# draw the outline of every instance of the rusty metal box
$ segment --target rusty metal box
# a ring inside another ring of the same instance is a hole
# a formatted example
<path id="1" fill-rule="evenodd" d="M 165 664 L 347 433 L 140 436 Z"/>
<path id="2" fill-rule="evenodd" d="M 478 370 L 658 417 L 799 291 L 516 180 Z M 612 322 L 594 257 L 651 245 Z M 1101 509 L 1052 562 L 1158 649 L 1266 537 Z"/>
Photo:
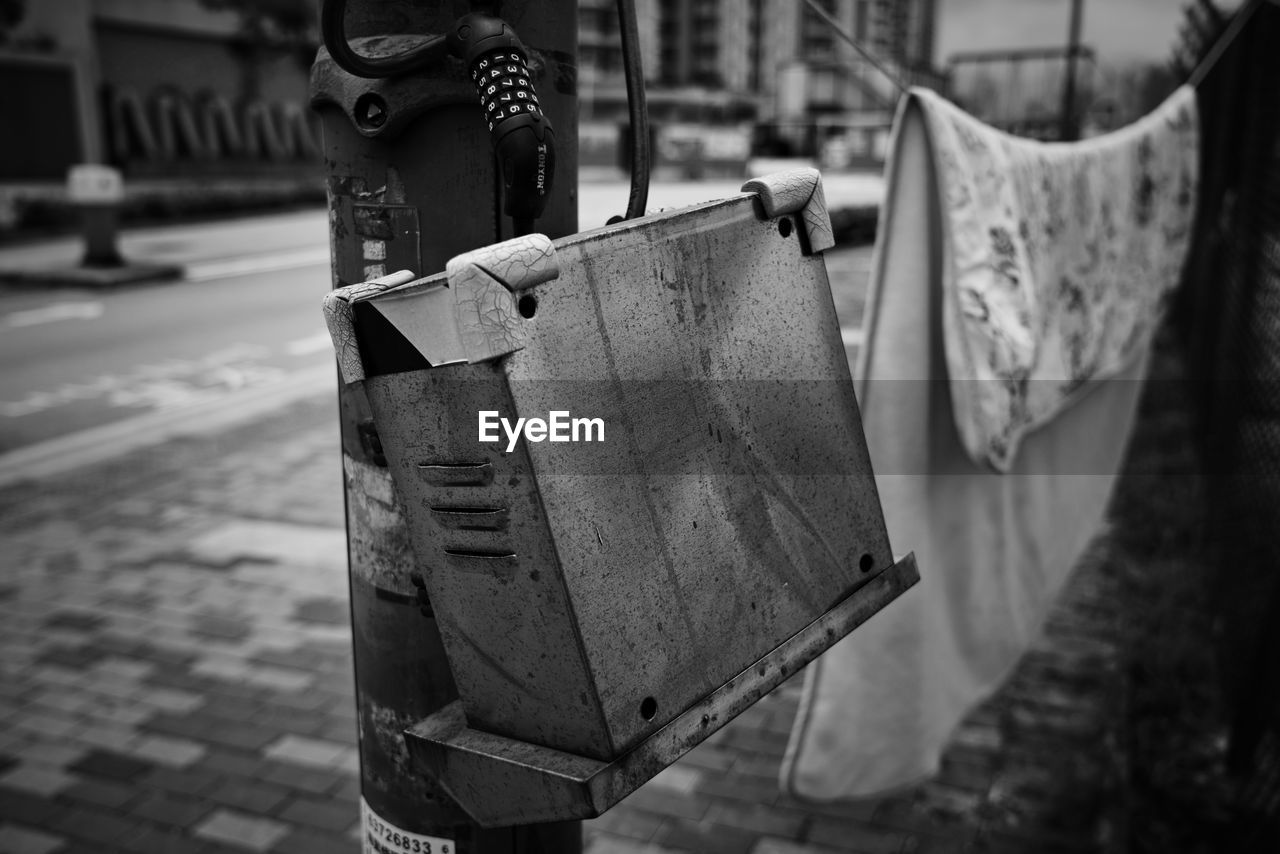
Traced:
<path id="1" fill-rule="evenodd" d="M 554 241 L 536 234 L 454 258 L 445 274 L 419 279 L 407 274 L 334 292 L 326 306 L 346 382 L 362 383 L 408 524 L 415 554 L 460 692 L 460 701 L 409 732 L 410 750 L 481 823 L 496 824 L 595 815 L 789 676 L 916 580 L 913 561 L 894 561 L 887 538 L 821 252 L 832 244 L 818 173 L 804 170 L 750 182 L 739 197 L 648 217 Z M 524 417 L 549 422 L 543 433 L 481 441 L 484 425 Z"/>

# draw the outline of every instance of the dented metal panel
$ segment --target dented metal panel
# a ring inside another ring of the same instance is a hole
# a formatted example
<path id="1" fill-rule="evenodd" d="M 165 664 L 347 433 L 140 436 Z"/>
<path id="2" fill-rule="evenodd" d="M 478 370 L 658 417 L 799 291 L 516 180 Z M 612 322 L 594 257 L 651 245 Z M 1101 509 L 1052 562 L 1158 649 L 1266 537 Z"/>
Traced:
<path id="1" fill-rule="evenodd" d="M 518 413 L 542 414 L 556 408 L 601 418 L 616 431 L 602 443 L 527 445 L 615 751 L 622 752 L 796 631 L 864 580 L 859 561 L 869 553 L 880 570 L 892 563 L 822 258 L 801 254 L 795 234 L 783 237 L 777 220 L 758 220 L 749 198 L 658 219 L 632 231 L 560 244 L 561 277 L 531 291 L 539 303 L 526 347 L 503 365 Z M 647 718 L 640 707 L 651 697 L 657 708 Z"/>
<path id="2" fill-rule="evenodd" d="M 450 768 L 480 773 L 458 744 L 489 740 L 517 753 L 551 751 L 573 763 L 621 768 L 622 758 L 648 750 L 648 775 L 666 729 L 714 696 L 730 697 L 734 715 L 774 684 L 776 675 L 814 656 L 915 581 L 914 562 L 893 563 L 822 257 L 830 235 L 820 183 L 810 170 L 762 179 L 737 198 L 631 221 L 550 243 L 502 244 L 469 254 L 442 275 L 349 296 L 349 323 L 374 315 L 391 335 L 358 340 L 364 385 L 454 673 L 465 719 L 460 724 L 442 710 L 419 726 L 418 748 L 446 786 Z M 577 441 L 538 441 L 535 434 L 481 442 L 484 413 L 510 418 L 572 416 L 600 424 L 600 435 Z M 465 343 L 459 305 L 484 305 L 465 317 L 488 330 Z M 570 813 L 522 813 L 518 820 L 583 816 L 581 803 Z M 496 821 L 493 804 L 468 804 L 478 821 Z M 698 740 L 728 717 L 700 724 Z M 759 678 L 740 676 L 763 661 Z M 692 745 L 693 730 L 672 744 Z"/>
<path id="3" fill-rule="evenodd" d="M 487 409 L 514 411 L 506 379 L 493 363 L 444 367 L 368 378 L 367 386 L 414 545 L 462 700 L 476 725 L 504 735 L 558 745 L 564 749 L 603 759 L 612 748 L 576 635 L 576 627 L 528 455 L 522 447 L 510 454 L 476 442 L 476 412 Z M 465 531 L 446 520 L 463 510 L 505 514 L 507 526 Z"/>
<path id="4" fill-rule="evenodd" d="M 908 555 L 759 660 L 698 701 L 630 751 L 606 762 L 497 736 L 470 725 L 461 703 L 454 703 L 412 727 L 405 737 L 417 766 L 442 784 L 482 827 L 599 816 L 806 665 L 838 638 L 855 629 L 919 579 L 913 556 Z"/>

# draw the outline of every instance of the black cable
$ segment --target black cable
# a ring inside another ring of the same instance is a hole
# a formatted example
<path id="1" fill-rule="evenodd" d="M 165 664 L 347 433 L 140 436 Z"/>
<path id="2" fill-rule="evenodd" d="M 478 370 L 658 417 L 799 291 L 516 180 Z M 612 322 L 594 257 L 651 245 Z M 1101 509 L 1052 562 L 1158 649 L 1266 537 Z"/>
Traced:
<path id="1" fill-rule="evenodd" d="M 631 178 L 630 193 L 625 220 L 643 216 L 647 203 L 651 165 L 650 139 L 641 54 L 635 4 L 634 0 L 617 0 L 631 133 L 631 153 L 630 164 Z"/>
<path id="2" fill-rule="evenodd" d="M 324 45 L 335 62 L 348 73 L 363 78 L 386 78 L 406 74 L 443 59 L 447 51 L 445 36 L 433 36 L 420 46 L 393 57 L 382 59 L 374 59 L 358 54 L 347 41 L 345 30 L 345 16 L 348 0 L 324 0 L 321 15 L 321 28 Z"/>

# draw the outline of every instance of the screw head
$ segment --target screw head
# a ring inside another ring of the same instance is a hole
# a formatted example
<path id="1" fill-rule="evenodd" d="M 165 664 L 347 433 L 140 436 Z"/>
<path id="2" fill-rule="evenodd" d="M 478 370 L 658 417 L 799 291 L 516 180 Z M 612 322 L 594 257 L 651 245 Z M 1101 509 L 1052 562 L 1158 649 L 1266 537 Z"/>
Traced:
<path id="1" fill-rule="evenodd" d="M 385 124 L 388 116 L 387 104 L 382 97 L 373 93 L 366 93 L 357 99 L 354 112 L 357 123 L 366 128 L 379 128 Z"/>

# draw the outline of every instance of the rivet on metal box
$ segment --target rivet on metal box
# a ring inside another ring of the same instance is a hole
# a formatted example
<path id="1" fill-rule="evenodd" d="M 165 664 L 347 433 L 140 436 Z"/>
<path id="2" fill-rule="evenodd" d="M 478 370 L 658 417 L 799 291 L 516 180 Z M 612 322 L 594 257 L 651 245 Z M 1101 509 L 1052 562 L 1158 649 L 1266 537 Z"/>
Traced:
<path id="1" fill-rule="evenodd" d="M 750 181 L 735 198 L 645 217 L 557 240 L 534 234 L 455 257 L 444 274 L 418 279 L 408 272 L 332 292 L 325 304 L 345 383 L 362 383 L 406 516 L 415 553 L 461 697 L 405 732 L 411 754 L 483 826 L 595 817 L 712 733 L 894 599 L 919 578 L 911 554 L 895 562 L 884 525 L 822 255 L 833 243 L 819 175 L 805 168 Z"/>

